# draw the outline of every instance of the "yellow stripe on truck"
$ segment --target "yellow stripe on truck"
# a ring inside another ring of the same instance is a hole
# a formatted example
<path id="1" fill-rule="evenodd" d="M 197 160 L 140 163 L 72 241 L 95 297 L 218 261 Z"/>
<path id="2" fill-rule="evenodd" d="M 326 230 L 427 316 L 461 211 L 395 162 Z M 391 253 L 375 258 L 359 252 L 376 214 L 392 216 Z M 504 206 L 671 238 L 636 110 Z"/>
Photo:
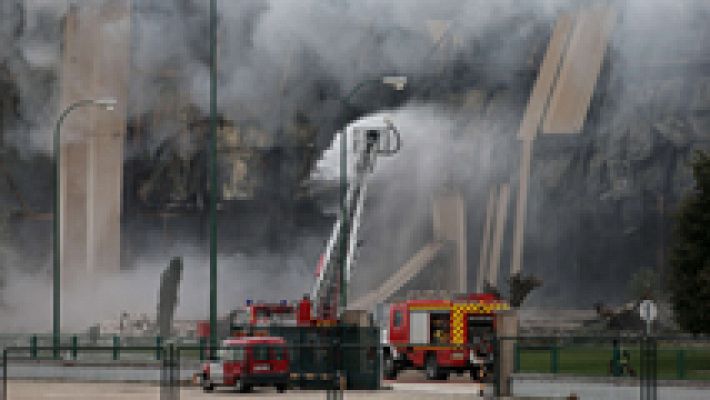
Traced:
<path id="1" fill-rule="evenodd" d="M 465 331 L 464 322 L 466 314 L 490 314 L 494 312 L 509 309 L 509 304 L 502 302 L 487 303 L 479 302 L 467 302 L 465 303 L 454 303 L 451 315 L 451 342 L 455 344 L 463 344 L 465 340 Z"/>

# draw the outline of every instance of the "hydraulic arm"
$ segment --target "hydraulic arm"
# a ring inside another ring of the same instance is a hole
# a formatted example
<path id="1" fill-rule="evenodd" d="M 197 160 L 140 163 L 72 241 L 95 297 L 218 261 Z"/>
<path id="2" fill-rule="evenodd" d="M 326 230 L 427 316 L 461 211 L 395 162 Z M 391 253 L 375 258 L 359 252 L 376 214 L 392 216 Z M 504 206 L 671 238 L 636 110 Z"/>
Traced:
<path id="1" fill-rule="evenodd" d="M 390 121 L 385 120 L 385 126 L 380 128 L 354 129 L 351 136 L 354 161 L 354 173 L 347 179 L 345 192 L 341 204 L 342 210 L 335 223 L 324 252 L 319 261 L 316 280 L 312 289 L 311 296 L 318 319 L 336 319 L 345 307 L 341 300 L 341 293 L 344 293 L 352 272 L 358 243 L 358 237 L 364 205 L 367 193 L 368 177 L 373 170 L 378 156 L 388 156 L 397 153 L 401 146 L 401 135 Z"/>

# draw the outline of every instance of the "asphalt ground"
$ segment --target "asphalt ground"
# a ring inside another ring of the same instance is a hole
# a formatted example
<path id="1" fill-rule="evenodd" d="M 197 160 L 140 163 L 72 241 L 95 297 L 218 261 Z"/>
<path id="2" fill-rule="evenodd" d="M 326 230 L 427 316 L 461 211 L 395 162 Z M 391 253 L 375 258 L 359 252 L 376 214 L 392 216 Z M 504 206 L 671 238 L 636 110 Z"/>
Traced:
<path id="1" fill-rule="evenodd" d="M 8 387 L 8 400 L 41 400 L 45 399 L 64 400 L 160 400 L 160 388 L 154 385 L 143 383 L 87 383 L 10 380 Z M 449 399 L 453 400 L 478 398 L 477 392 L 478 386 L 470 383 L 435 384 L 421 383 L 393 383 L 390 388 L 378 391 L 350 391 L 344 393 L 344 399 L 423 400 Z M 292 390 L 282 394 L 277 393 L 273 388 L 256 388 L 252 393 L 239 393 L 226 389 L 221 389 L 211 393 L 205 393 L 198 387 L 187 387 L 180 390 L 180 400 L 205 399 L 287 399 L 299 400 L 326 399 L 328 395 L 323 391 L 308 391 Z"/>

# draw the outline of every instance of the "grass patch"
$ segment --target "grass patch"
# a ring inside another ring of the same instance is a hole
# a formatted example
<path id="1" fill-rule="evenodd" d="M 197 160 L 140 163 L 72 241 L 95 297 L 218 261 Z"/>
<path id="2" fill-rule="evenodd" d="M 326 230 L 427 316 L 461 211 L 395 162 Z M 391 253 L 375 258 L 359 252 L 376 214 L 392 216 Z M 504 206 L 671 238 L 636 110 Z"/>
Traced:
<path id="1" fill-rule="evenodd" d="M 710 380 L 710 346 L 699 348 L 672 346 L 659 346 L 657 354 L 657 373 L 658 379 L 677 379 Z M 610 362 L 612 358 L 612 345 L 600 345 L 573 344 L 557 347 L 557 372 L 563 374 L 571 374 L 585 376 L 610 376 Z M 519 356 L 519 372 L 536 373 L 553 373 L 554 357 L 552 349 L 537 348 L 533 349 L 521 348 Z M 622 345 L 622 349 L 630 352 L 630 366 L 638 376 L 640 369 L 640 352 L 639 345 Z"/>

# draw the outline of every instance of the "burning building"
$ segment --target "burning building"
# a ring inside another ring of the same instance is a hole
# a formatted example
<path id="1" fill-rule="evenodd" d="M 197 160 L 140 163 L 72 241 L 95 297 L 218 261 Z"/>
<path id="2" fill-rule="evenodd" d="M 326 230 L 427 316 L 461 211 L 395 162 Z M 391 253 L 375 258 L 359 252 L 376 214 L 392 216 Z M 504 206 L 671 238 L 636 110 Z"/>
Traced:
<path id="1" fill-rule="evenodd" d="M 664 267 L 671 212 L 692 181 L 687 161 L 694 150 L 707 147 L 709 93 L 703 39 L 708 33 L 702 18 L 710 9 L 701 1 L 676 6 L 672 1 L 611 2 L 608 30 L 586 35 L 582 26 L 595 25 L 584 1 L 487 2 L 483 1 L 418 2 L 288 2 L 253 0 L 220 4 L 218 25 L 218 158 L 219 246 L 221 254 L 286 254 L 293 249 L 308 247 L 301 256 L 315 267 L 321 244 L 333 220 L 304 184 L 338 128 L 367 112 L 388 108 L 403 132 L 403 155 L 380 174 L 381 190 L 374 189 L 364 228 L 371 240 L 362 242 L 354 295 L 366 293 L 390 276 L 431 239 L 431 194 L 448 185 L 460 190 L 465 207 L 467 286 L 473 288 L 495 269 L 498 277 L 519 269 L 543 277 L 544 284 L 529 300 L 543 304 L 565 301 L 587 306 L 598 300 L 621 301 L 628 276 L 640 267 Z M 136 270 L 143 254 L 156 254 L 162 265 L 177 242 L 204 244 L 207 238 L 208 169 L 209 21 L 206 2 L 190 0 L 80 1 L 11 0 L 0 4 L 0 38 L 9 45 L 0 49 L 0 179 L 6 261 L 1 269 L 45 274 L 51 250 L 51 135 L 58 112 L 79 97 L 115 96 L 119 103 L 112 114 L 90 108 L 72 114 L 63 127 L 62 169 L 63 262 L 79 276 L 88 271 Z M 518 134 L 556 36 L 561 36 L 559 63 L 552 64 L 559 94 L 553 88 L 542 100 L 547 115 L 580 97 L 583 109 L 566 130 L 553 118 L 534 123 L 535 141 L 527 141 Z M 360 82 L 393 73 L 409 76 L 408 90 L 394 93 L 376 85 L 365 86 L 345 107 L 341 99 Z M 599 64 L 583 89 L 574 86 L 575 59 L 592 54 Z M 527 175 L 527 200 L 520 216 L 522 175 Z M 284 259 L 265 267 L 265 274 L 283 269 Z"/>

